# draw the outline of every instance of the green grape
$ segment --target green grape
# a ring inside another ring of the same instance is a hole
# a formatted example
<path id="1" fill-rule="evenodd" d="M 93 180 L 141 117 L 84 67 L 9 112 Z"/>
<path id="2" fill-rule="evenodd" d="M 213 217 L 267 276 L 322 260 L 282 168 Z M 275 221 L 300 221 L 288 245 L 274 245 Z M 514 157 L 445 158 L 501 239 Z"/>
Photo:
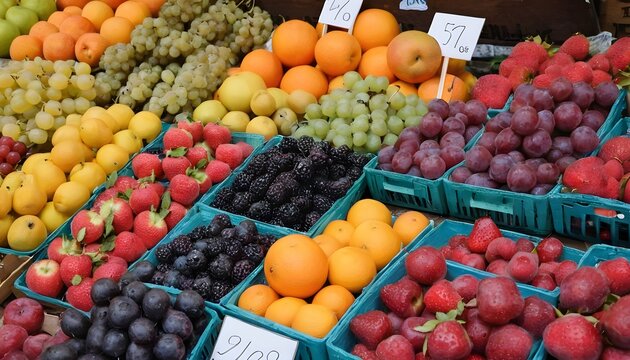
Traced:
<path id="1" fill-rule="evenodd" d="M 46 91 L 45 95 L 49 100 L 53 100 L 58 101 L 62 100 L 63 96 L 63 95 L 62 91 L 51 87 L 49 87 Z"/>
<path id="2" fill-rule="evenodd" d="M 50 114 L 43 111 L 39 111 L 36 115 L 34 120 L 36 125 L 36 126 L 44 130 L 48 130 L 52 128 L 54 126 L 55 118 L 51 115 Z"/>
<path id="3" fill-rule="evenodd" d="M 368 103 L 370 99 L 370 95 L 368 93 L 364 92 L 359 92 L 354 95 L 354 100 L 355 98 L 356 102 L 362 102 L 366 104 Z"/>
<path id="4" fill-rule="evenodd" d="M 54 116 L 58 116 L 62 114 L 62 110 L 61 103 L 57 101 L 51 100 L 50 100 L 45 103 L 44 107 L 44 111 Z"/>
<path id="5" fill-rule="evenodd" d="M 329 94 L 325 94 L 321 96 L 319 100 L 319 103 L 322 104 L 325 102 L 331 101 L 333 100 L 331 96 Z"/>
<path id="6" fill-rule="evenodd" d="M 356 117 L 363 114 L 367 114 L 366 115 L 370 113 L 367 105 L 360 103 L 358 103 L 354 105 L 352 111 L 352 117 Z"/>
<path id="7" fill-rule="evenodd" d="M 337 130 L 338 127 L 342 125 L 347 125 L 348 123 L 349 122 L 345 119 L 340 117 L 337 117 L 330 122 L 330 129 L 331 129 Z"/>
<path id="8" fill-rule="evenodd" d="M 59 117 L 55 117 L 55 119 L 53 129 L 55 130 L 59 128 L 64 125 L 65 125 L 66 120 L 65 117 L 61 116 L 57 116 Z"/>
<path id="9" fill-rule="evenodd" d="M 346 136 L 351 136 L 352 132 L 352 129 L 350 125 L 346 124 L 340 124 L 335 129 L 338 135 Z"/>
<path id="10" fill-rule="evenodd" d="M 393 134 L 399 135 L 402 131 L 404 129 L 405 125 L 402 119 L 396 116 L 393 116 L 388 119 L 387 124 L 390 133 L 395 133 Z"/>
<path id="11" fill-rule="evenodd" d="M 334 129 L 330 129 L 324 140 L 328 142 L 332 142 L 332 141 L 336 135 L 337 137 L 337 133 Z"/>
<path id="12" fill-rule="evenodd" d="M 352 130 L 352 132 L 367 132 L 369 129 L 370 125 L 369 116 L 367 115 L 361 115 L 353 119 L 350 125 Z"/>
<path id="13" fill-rule="evenodd" d="M 30 109 L 33 105 L 29 104 L 25 99 L 23 95 L 19 96 L 15 96 L 11 98 L 10 105 L 12 109 L 15 113 L 22 114 Z"/>
<path id="14" fill-rule="evenodd" d="M 71 75 L 73 70 L 69 63 L 65 61 L 61 60 L 58 60 L 54 62 L 53 66 L 54 72 L 64 74 L 68 79 Z"/>
<path id="15" fill-rule="evenodd" d="M 63 90 L 67 88 L 69 79 L 64 74 L 60 73 L 55 73 L 50 76 L 48 80 L 48 84 L 49 86 L 58 90 Z"/>
<path id="16" fill-rule="evenodd" d="M 93 87 L 93 86 L 95 82 L 95 77 L 92 75 L 88 74 L 82 74 L 77 76 L 76 84 L 79 89 L 82 90 L 87 90 Z"/>
<path id="17" fill-rule="evenodd" d="M 32 105 L 36 105 L 40 103 L 42 99 L 40 94 L 35 90 L 30 89 L 26 91 L 24 96 L 26 101 L 30 104 Z"/>
<path id="18" fill-rule="evenodd" d="M 352 139 L 353 138 L 349 136 L 337 135 L 333 138 L 332 142 L 335 147 L 339 147 L 345 145 L 351 147 L 353 146 Z"/>
<path id="19" fill-rule="evenodd" d="M 384 121 L 375 121 L 373 120 L 370 126 L 370 131 L 375 134 L 379 136 L 385 136 L 388 132 L 388 127 L 386 122 Z"/>
<path id="20" fill-rule="evenodd" d="M 387 77 L 383 76 L 378 76 L 377 78 L 376 76 L 374 87 L 376 92 L 382 92 L 386 91 L 389 85 L 389 80 Z"/>
<path id="21" fill-rule="evenodd" d="M 321 106 L 317 103 L 311 103 L 306 106 L 305 110 L 305 114 L 308 119 L 317 119 L 322 118 L 323 115 Z"/>
<path id="22" fill-rule="evenodd" d="M 36 80 L 36 77 L 31 72 L 27 71 L 22 71 L 20 75 L 18 77 L 16 81 L 18 85 L 19 86 L 23 89 L 27 88 L 29 83 L 32 81 Z"/>
<path id="23" fill-rule="evenodd" d="M 369 101 L 369 106 L 370 110 L 374 111 L 375 110 L 386 110 L 388 106 L 387 102 L 387 98 L 386 95 L 382 94 L 379 94 L 372 96 L 370 100 Z"/>
<path id="24" fill-rule="evenodd" d="M 364 132 L 354 132 L 352 136 L 352 138 L 354 146 L 364 146 L 367 142 L 368 137 L 366 133 Z"/>
<path id="25" fill-rule="evenodd" d="M 71 114 L 75 112 L 75 104 L 74 99 L 68 98 L 64 98 L 61 102 L 62 111 L 67 114 Z"/>
<path id="26" fill-rule="evenodd" d="M 391 133 L 390 133 L 386 135 L 385 136 L 382 141 L 383 144 L 386 145 L 390 145 L 392 146 L 396 143 L 398 139 L 398 135 Z"/>
<path id="27" fill-rule="evenodd" d="M 352 91 L 358 93 L 365 92 L 365 93 L 369 91 L 369 86 L 366 80 L 358 80 L 352 87 Z"/>
<path id="28" fill-rule="evenodd" d="M 23 113 L 23 117 L 26 119 L 34 119 L 35 116 L 39 110 L 37 107 L 33 106 Z"/>
<path id="29" fill-rule="evenodd" d="M 421 116 L 425 115 L 428 111 L 428 107 L 427 106 L 423 101 L 419 101 L 419 102 L 416 106 L 416 114 Z"/>
<path id="30" fill-rule="evenodd" d="M 298 139 L 304 136 L 312 137 L 315 136 L 315 129 L 311 126 L 307 125 L 303 125 L 298 128 L 293 135 L 293 137 L 298 138 Z"/>
<path id="31" fill-rule="evenodd" d="M 368 132 L 367 136 L 367 140 L 365 145 L 365 149 L 369 152 L 372 153 L 376 153 L 380 150 L 381 146 L 381 137 L 371 132 Z"/>
<path id="32" fill-rule="evenodd" d="M 28 138 L 32 143 L 37 144 L 45 144 L 48 138 L 48 133 L 44 130 L 37 128 L 35 128 L 28 131 Z"/>
<path id="33" fill-rule="evenodd" d="M 343 76 L 344 87 L 348 89 L 352 89 L 355 83 L 363 79 L 362 78 L 361 76 L 358 72 L 354 71 L 348 71 L 350 72 L 346 72 Z"/>
<path id="34" fill-rule="evenodd" d="M 79 97 L 75 99 L 75 109 L 77 113 L 82 114 L 86 112 L 90 107 L 91 106 L 90 102 L 86 98 L 80 97 Z"/>
<path id="35" fill-rule="evenodd" d="M 373 121 L 383 121 L 383 122 L 387 121 L 388 117 L 389 117 L 386 111 L 382 110 L 378 109 L 380 110 L 375 110 L 371 113 L 370 117 L 372 120 Z"/>
<path id="36" fill-rule="evenodd" d="M 2 129 L 2 135 L 11 137 L 15 140 L 17 140 L 21 133 L 21 129 L 19 125 L 16 123 L 11 123 L 9 124 L 5 124 Z"/>
<path id="37" fill-rule="evenodd" d="M 321 106 L 322 114 L 328 117 L 329 118 L 331 118 L 335 117 L 336 113 L 336 105 L 335 101 L 331 100 L 324 102 L 322 102 Z"/>
<path id="38" fill-rule="evenodd" d="M 308 125 L 312 126 L 314 130 L 317 137 L 324 138 L 327 134 L 329 130 L 329 124 L 326 120 L 322 119 L 313 119 L 308 121 Z"/>
<path id="39" fill-rule="evenodd" d="M 397 115 L 399 117 L 402 119 L 405 119 L 409 117 L 417 115 L 415 107 L 410 105 L 405 105 L 402 109 L 398 110 Z"/>
<path id="40" fill-rule="evenodd" d="M 74 70 L 77 75 L 89 75 L 91 72 L 91 68 L 89 64 L 82 62 L 76 62 L 74 65 Z"/>
<path id="41" fill-rule="evenodd" d="M 44 87 L 40 80 L 34 80 L 36 81 L 32 81 L 27 85 L 27 89 L 29 90 L 33 90 L 39 93 L 42 93 L 44 89 Z"/>
<path id="42" fill-rule="evenodd" d="M 413 116 L 409 117 L 404 120 L 405 128 L 411 127 L 418 126 L 420 125 L 422 120 L 422 116 L 416 115 L 417 116 Z"/>
<path id="43" fill-rule="evenodd" d="M 336 110 L 337 116 L 345 118 L 352 118 L 352 109 L 353 109 L 351 104 L 348 100 L 344 99 L 341 99 L 337 104 L 337 108 Z"/>
<path id="44" fill-rule="evenodd" d="M 354 145 L 352 149 L 354 152 L 363 154 L 368 152 L 364 146 L 358 146 Z"/>
<path id="45" fill-rule="evenodd" d="M 411 94 L 406 96 L 406 103 L 407 105 L 416 106 L 420 100 L 417 94 Z"/>
<path id="46" fill-rule="evenodd" d="M 329 94 L 333 100 L 337 101 L 341 99 L 345 97 L 344 96 L 347 91 L 346 89 L 335 89 L 330 93 Z"/>
<path id="47" fill-rule="evenodd" d="M 1 73 L 0 76 L 0 88 L 10 88 L 14 86 L 15 85 L 15 81 L 12 76 L 8 73 Z"/>
<path id="48" fill-rule="evenodd" d="M 373 92 L 377 92 L 376 87 L 377 89 L 376 82 L 376 76 L 372 75 L 367 75 L 364 80 L 368 85 L 368 87 L 369 91 Z"/>
<path id="49" fill-rule="evenodd" d="M 406 96 L 399 92 L 392 95 L 390 95 L 389 102 L 389 106 L 394 109 L 396 110 L 400 110 L 402 108 L 406 105 Z"/>
<path id="50" fill-rule="evenodd" d="M 343 98 L 344 100 L 353 101 L 354 99 L 355 93 L 354 93 L 351 91 L 346 91 L 344 94 Z"/>

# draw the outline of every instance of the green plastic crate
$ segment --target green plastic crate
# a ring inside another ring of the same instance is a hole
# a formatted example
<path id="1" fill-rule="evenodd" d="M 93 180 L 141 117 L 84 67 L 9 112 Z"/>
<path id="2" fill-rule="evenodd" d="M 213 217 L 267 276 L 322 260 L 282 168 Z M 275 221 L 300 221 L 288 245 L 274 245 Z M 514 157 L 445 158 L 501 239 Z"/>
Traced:
<path id="1" fill-rule="evenodd" d="M 601 244 L 597 244 L 590 247 L 589 248 L 584 255 L 578 265 L 579 267 L 588 266 L 596 266 L 602 261 L 613 259 L 621 257 L 630 260 L 630 249 L 607 245 Z"/>

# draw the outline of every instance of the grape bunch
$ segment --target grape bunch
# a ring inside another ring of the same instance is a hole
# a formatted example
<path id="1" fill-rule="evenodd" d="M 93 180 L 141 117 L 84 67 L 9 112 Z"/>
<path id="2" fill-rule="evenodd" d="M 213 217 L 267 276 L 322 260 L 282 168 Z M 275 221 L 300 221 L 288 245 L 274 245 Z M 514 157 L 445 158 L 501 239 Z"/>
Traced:
<path id="1" fill-rule="evenodd" d="M 428 112 L 422 117 L 420 125 L 413 126 L 403 130 L 395 144 L 387 146 L 380 150 L 378 154 L 378 169 L 397 172 L 430 179 L 436 179 L 442 176 L 446 171 L 464 160 L 465 153 L 464 148 L 475 136 L 481 129 L 487 118 L 487 108 L 481 101 L 471 100 L 466 103 L 459 101 L 455 101 L 449 104 L 440 99 L 434 99 L 428 105 Z"/>
<path id="2" fill-rule="evenodd" d="M 500 113 L 486 124 L 485 132 L 480 138 L 477 144 L 466 153 L 464 165 L 454 170 L 451 176 L 451 181 L 490 188 L 498 188 L 537 195 L 546 194 L 551 190 L 567 167 L 578 158 L 588 154 L 597 148 L 600 140 L 597 133 L 618 95 L 618 88 L 612 81 L 603 83 L 594 88 L 583 82 L 572 83 L 562 77 L 553 81 L 548 89 L 540 89 L 528 84 L 520 85 L 516 90 L 509 112 Z"/>
<path id="3" fill-rule="evenodd" d="M 0 136 L 0 176 L 5 176 L 12 172 L 17 165 L 27 153 L 27 149 L 26 145 L 22 142 L 16 141 L 12 138 L 8 136 Z"/>
<path id="4" fill-rule="evenodd" d="M 152 89 L 161 79 L 162 68 L 158 65 L 151 66 L 149 63 L 143 62 L 129 75 L 127 82 L 119 91 L 118 102 L 134 108 L 138 102 L 143 102 L 152 96 Z"/>

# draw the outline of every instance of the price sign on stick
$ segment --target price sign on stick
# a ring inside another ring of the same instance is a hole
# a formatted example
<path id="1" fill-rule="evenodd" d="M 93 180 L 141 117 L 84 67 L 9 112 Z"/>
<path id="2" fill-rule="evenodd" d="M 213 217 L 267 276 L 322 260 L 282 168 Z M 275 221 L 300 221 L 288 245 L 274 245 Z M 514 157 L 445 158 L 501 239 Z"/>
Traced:
<path id="1" fill-rule="evenodd" d="M 325 0 L 318 22 L 324 24 L 324 34 L 327 29 L 327 25 L 348 29 L 350 33 L 351 33 L 357 16 L 362 5 L 362 0 Z"/>
<path id="2" fill-rule="evenodd" d="M 232 317 L 226 316 L 224 320 L 210 360 L 290 360 L 294 359 L 298 344 L 297 341 L 261 328 L 254 326 Z"/>

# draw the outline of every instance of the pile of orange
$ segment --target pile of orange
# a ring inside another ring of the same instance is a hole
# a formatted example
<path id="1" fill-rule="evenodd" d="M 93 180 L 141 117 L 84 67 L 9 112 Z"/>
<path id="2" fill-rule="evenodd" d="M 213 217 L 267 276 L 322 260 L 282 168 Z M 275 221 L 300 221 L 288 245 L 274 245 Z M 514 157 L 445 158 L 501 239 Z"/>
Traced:
<path id="1" fill-rule="evenodd" d="M 364 199 L 353 205 L 349 211 L 346 220 L 336 220 L 329 223 L 322 234 L 312 239 L 304 235 L 292 234 L 277 240 L 270 248 L 264 260 L 264 271 L 267 284 L 256 284 L 245 290 L 239 298 L 238 306 L 257 315 L 317 338 L 324 338 L 354 302 L 355 297 L 372 281 L 378 271 L 384 267 L 398 254 L 402 247 L 408 244 L 429 225 L 429 221 L 421 212 L 409 211 L 399 216 L 393 224 L 391 211 L 383 204 L 375 200 Z"/>
<path id="2" fill-rule="evenodd" d="M 69 60 L 74 59 L 96 66 L 105 50 L 108 46 L 118 43 L 130 43 L 131 31 L 147 17 L 156 16 L 159 9 L 165 0 L 67 0 L 61 0 L 56 3 L 60 10 L 55 12 L 45 21 L 40 21 L 31 28 L 28 35 L 22 35 L 13 40 L 10 49 L 10 57 L 15 60 L 33 59 L 38 56 L 50 60 Z"/>

